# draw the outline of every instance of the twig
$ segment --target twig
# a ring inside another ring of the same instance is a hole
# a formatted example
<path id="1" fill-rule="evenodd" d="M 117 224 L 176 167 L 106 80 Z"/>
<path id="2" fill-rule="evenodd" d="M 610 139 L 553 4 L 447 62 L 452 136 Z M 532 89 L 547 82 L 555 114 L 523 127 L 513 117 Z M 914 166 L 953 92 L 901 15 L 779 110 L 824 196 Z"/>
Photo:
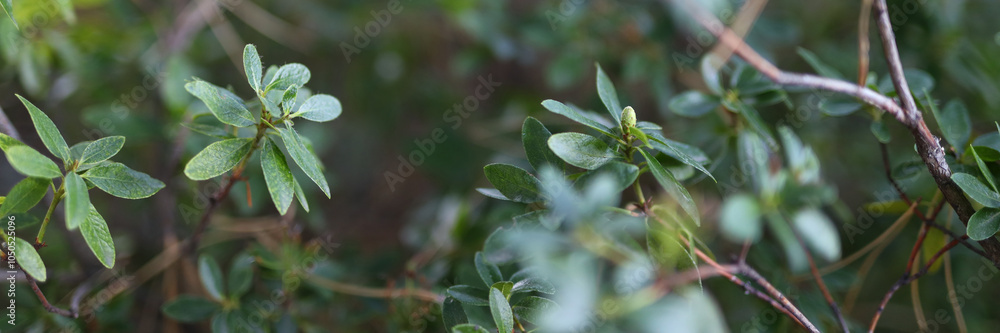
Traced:
<path id="1" fill-rule="evenodd" d="M 49 302 L 38 286 L 36 280 L 28 274 L 26 272 L 25 275 L 26 279 L 39 300 L 44 308 L 49 312 L 62 316 L 70 318 L 77 318 L 78 313 L 60 308 L 53 305 L 49 303 Z"/>
<path id="2" fill-rule="evenodd" d="M 695 19 L 701 25 L 717 37 L 721 43 L 729 45 L 735 53 L 774 82 L 781 85 L 798 86 L 837 92 L 853 96 L 894 116 L 897 120 L 911 131 L 920 155 L 945 198 L 958 214 L 964 225 L 975 211 L 960 188 L 950 179 L 951 171 L 944 158 L 944 150 L 939 141 L 929 130 L 917 109 L 903 77 L 901 66 L 884 0 L 876 1 L 876 10 L 878 17 L 878 25 L 896 88 L 903 101 L 902 108 L 893 99 L 867 88 L 841 80 L 821 77 L 813 75 L 783 72 L 760 55 L 707 11 L 690 0 L 674 0 L 683 6 Z M 990 238 L 979 243 L 995 266 L 1000 267 L 1000 241 Z"/>
<path id="3" fill-rule="evenodd" d="M 847 324 L 839 307 L 827 287 L 817 267 L 813 257 L 807 247 L 801 236 L 798 232 L 794 233 L 808 261 L 810 268 L 810 270 L 828 305 L 833 313 L 844 333 L 849 333 Z"/>
<path id="4" fill-rule="evenodd" d="M 336 292 L 362 297 L 390 299 L 405 297 L 410 297 L 429 302 L 442 303 L 445 297 L 429 290 L 417 289 L 399 289 L 375 288 L 360 286 L 329 280 L 312 274 L 308 279 L 320 286 Z"/>
<path id="5" fill-rule="evenodd" d="M 859 17 L 859 46 L 858 79 L 857 84 L 860 86 L 865 86 L 869 69 L 870 56 L 869 55 L 870 46 L 869 35 L 870 17 L 872 4 L 872 0 L 863 0 Z"/>
<path id="6" fill-rule="evenodd" d="M 945 277 L 948 294 L 949 303 L 951 304 L 955 316 L 955 320 L 960 333 L 966 333 L 968 332 L 962 310 L 957 297 L 952 270 L 951 256 L 950 253 L 945 254 L 944 261 Z"/>
<path id="7" fill-rule="evenodd" d="M 959 239 L 955 239 L 949 243 L 940 250 L 932 257 L 928 261 L 926 265 L 919 271 L 915 274 L 910 274 L 909 270 L 893 285 L 884 297 L 879 306 L 875 314 L 869 327 L 869 332 L 872 333 L 877 325 L 878 321 L 888 302 L 899 288 L 913 281 L 926 274 L 934 263 L 945 253 L 959 244 L 961 239 L 969 238 L 967 235 Z"/>

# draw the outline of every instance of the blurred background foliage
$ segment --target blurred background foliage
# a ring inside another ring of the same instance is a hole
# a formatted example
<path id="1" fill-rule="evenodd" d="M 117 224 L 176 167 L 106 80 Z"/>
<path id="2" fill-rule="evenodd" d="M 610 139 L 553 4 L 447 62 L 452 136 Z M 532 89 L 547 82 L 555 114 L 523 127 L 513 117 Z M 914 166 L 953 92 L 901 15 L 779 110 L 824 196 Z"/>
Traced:
<path id="1" fill-rule="evenodd" d="M 262 177 L 249 178 L 250 193 L 239 185 L 215 223 L 232 227 L 233 238 L 216 225 L 204 249 L 226 267 L 237 252 L 277 256 L 278 267 L 259 269 L 252 293 L 266 303 L 272 289 L 291 292 L 296 302 L 283 302 L 268 330 L 360 332 L 381 331 L 442 332 L 439 306 L 412 298 L 372 299 L 335 292 L 336 288 L 308 282 L 289 289 L 283 271 L 371 287 L 418 286 L 439 292 L 474 272 L 471 259 L 491 233 L 525 211 L 522 205 L 488 199 L 473 190 L 488 185 L 481 168 L 494 161 L 525 165 L 519 130 L 526 115 L 538 118 L 555 132 L 568 130 L 573 125 L 538 105 L 544 99 L 571 101 L 583 108 L 599 109 L 600 101 L 593 87 L 594 63 L 599 61 L 616 84 L 623 104 L 635 107 L 640 119 L 663 125 L 666 136 L 701 148 L 712 158 L 711 171 L 720 182 L 688 181 L 706 222 L 696 232 L 722 259 L 739 253 L 740 245 L 719 238 L 717 216 L 727 186 L 742 189 L 732 148 L 733 135 L 725 117 L 684 118 L 668 110 L 670 98 L 689 89 L 708 91 L 697 66 L 711 45 L 700 40 L 685 17 L 659 1 L 597 0 L 401 1 L 384 25 L 377 20 L 393 1 L 103 0 L 12 0 L 19 30 L 8 20 L 0 20 L 0 105 L 29 145 L 40 147 L 26 112 L 13 96 L 22 93 L 49 114 L 70 142 L 123 134 L 129 140 L 118 159 L 167 183 L 167 188 L 151 200 L 127 202 L 103 195 L 95 196 L 115 237 L 120 262 L 110 273 L 78 249 L 82 242 L 58 228 L 42 253 L 53 277 L 42 288 L 56 304 L 69 304 L 78 285 L 93 284 L 90 296 L 109 288 L 107 275 L 131 276 L 163 252 L 167 245 L 189 236 L 200 213 L 198 201 L 214 189 L 185 179 L 177 167 L 211 141 L 180 126 L 203 107 L 182 89 L 193 76 L 216 83 L 231 83 L 238 95 L 247 96 L 240 59 L 243 44 L 256 44 L 266 64 L 300 62 L 312 69 L 311 89 L 338 97 L 346 110 L 337 122 L 302 125 L 300 130 L 327 167 L 334 198 L 307 189 L 313 212 L 295 214 L 273 234 L 242 230 L 239 226 L 281 220 L 268 201 Z M 940 101 L 963 100 L 972 114 L 975 136 L 992 132 L 1000 97 L 1000 34 L 994 22 L 1000 11 L 997 1 L 888 1 L 904 66 L 921 69 L 936 79 L 931 96 Z M 899 204 L 883 204 L 863 232 L 847 238 L 843 224 L 857 224 L 869 202 L 897 200 L 882 170 L 881 154 L 865 113 L 830 118 L 814 108 L 799 112 L 782 103 L 759 108 L 767 124 L 788 124 L 819 157 L 823 180 L 835 189 L 839 201 L 823 208 L 839 227 L 846 256 L 876 238 L 903 210 Z M 859 1 L 800 1 L 770 0 L 746 40 L 785 70 L 813 72 L 796 50 L 809 49 L 852 82 L 856 74 Z M 200 293 L 191 258 L 184 258 L 143 282 L 106 301 L 91 320 L 72 321 L 45 313 L 27 289 L 19 290 L 18 327 L 0 326 L 0 331 L 47 331 L 59 326 L 94 331 L 149 331 L 208 328 L 208 324 L 180 326 L 165 319 L 159 307 L 180 292 Z M 827 276 L 831 291 L 840 296 L 860 280 L 866 283 L 849 318 L 866 323 L 885 290 L 901 275 L 918 225 L 911 222 L 866 276 L 857 276 L 857 264 Z M 794 331 L 793 323 L 722 279 L 706 279 L 703 288 L 720 307 L 730 331 Z M 808 317 L 830 318 L 815 284 L 789 271 L 778 244 L 763 241 L 748 260 L 799 303 Z M 986 280 L 965 299 L 964 315 L 970 331 L 989 331 L 999 323 L 990 297 L 1000 290 L 993 281 Z M 932 319 L 939 309 L 952 316 L 941 270 L 920 280 L 922 307 Z M 907 287 L 890 303 L 880 327 L 888 331 L 917 331 Z M 482 77 L 502 84 L 458 125 L 447 117 L 452 108 L 474 95 Z M 889 121 L 890 157 L 897 164 L 918 159 L 907 130 Z M 952 252 L 955 284 L 971 283 L 984 264 L 972 253 L 960 247 Z M 934 185 L 925 169 L 901 168 L 903 186 L 912 197 L 931 198 Z M 399 165 L 423 146 L 425 158 L 404 181 L 390 186 L 386 172 L 402 173 Z M 872 33 L 872 72 L 887 75 L 880 45 Z M 5 192 L 21 177 L 3 164 L 0 187 Z M 447 138 L 427 154 L 426 143 L 439 127 Z M 792 106 L 809 105 L 811 93 L 792 95 Z M 324 253 L 315 266 L 295 267 L 296 262 Z M 712 1 L 736 13 L 743 2 Z M 942 331 L 956 331 L 953 321 L 940 323 Z M 648 309 L 652 318 L 671 306 Z"/>

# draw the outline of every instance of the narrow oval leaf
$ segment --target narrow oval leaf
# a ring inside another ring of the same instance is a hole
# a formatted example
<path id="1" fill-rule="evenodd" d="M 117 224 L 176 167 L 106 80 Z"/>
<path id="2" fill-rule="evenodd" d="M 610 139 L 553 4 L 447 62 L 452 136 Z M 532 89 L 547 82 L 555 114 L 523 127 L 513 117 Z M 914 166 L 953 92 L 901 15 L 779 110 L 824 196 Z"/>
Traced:
<path id="1" fill-rule="evenodd" d="M 454 327 L 468 322 L 468 318 L 462 307 L 462 303 L 452 297 L 446 297 L 442 305 L 442 318 L 445 328 Z"/>
<path id="2" fill-rule="evenodd" d="M 192 295 L 181 295 L 165 304 L 162 309 L 165 315 L 176 320 L 181 322 L 192 323 L 201 321 L 208 318 L 218 311 L 221 307 L 219 303 L 200 297 Z"/>
<path id="3" fill-rule="evenodd" d="M 820 111 L 827 115 L 837 117 L 849 115 L 861 109 L 864 106 L 856 99 L 852 97 L 837 95 L 821 99 L 817 106 L 819 107 Z"/>
<path id="4" fill-rule="evenodd" d="M 246 253 L 240 253 L 233 258 L 227 278 L 227 289 L 232 297 L 237 298 L 246 293 L 251 287 L 253 280 L 253 268 L 254 258 Z"/>
<path id="5" fill-rule="evenodd" d="M 261 94 L 262 66 L 261 59 L 254 44 L 246 44 L 243 55 L 243 62 L 244 68 L 248 82 L 257 94 Z"/>
<path id="6" fill-rule="evenodd" d="M 491 286 L 496 283 L 504 280 L 499 269 L 496 265 L 486 260 L 482 252 L 477 252 L 474 259 L 476 269 L 479 275 L 484 282 L 486 286 Z"/>
<path id="7" fill-rule="evenodd" d="M 24 175 L 31 177 L 49 178 L 49 179 L 61 177 L 62 174 L 59 168 L 54 162 L 37 151 L 25 145 L 17 145 L 6 148 L 5 153 L 8 161 L 15 170 Z"/>
<path id="8" fill-rule="evenodd" d="M 485 290 L 466 285 L 456 285 L 447 289 L 447 294 L 464 304 L 476 306 L 485 306 L 489 305 L 489 301 L 481 296 L 487 292 Z"/>
<path id="9" fill-rule="evenodd" d="M 500 332 L 513 332 L 514 326 L 513 312 L 507 300 L 501 290 L 495 288 L 491 288 L 490 293 L 490 308 L 495 322 Z"/>
<path id="10" fill-rule="evenodd" d="M 15 28 L 15 29 L 19 29 L 19 27 L 13 13 L 13 7 L 11 1 L 12 0 L 0 0 L 0 8 L 5 12 L 12 22 Z"/>
<path id="11" fill-rule="evenodd" d="M 590 170 L 596 169 L 617 158 L 617 154 L 609 148 L 607 144 L 596 138 L 585 134 L 569 132 L 571 133 L 561 133 L 553 135 L 548 142 L 548 146 L 556 155 L 569 164 L 582 168 Z"/>
<path id="12" fill-rule="evenodd" d="M 129 199 L 141 199 L 150 197 L 156 193 L 165 186 L 162 182 L 144 173 L 133 170 L 120 163 L 106 163 L 88 170 L 81 176 L 86 180 L 93 184 L 98 188 L 109 194 L 120 198 Z"/>
<path id="13" fill-rule="evenodd" d="M 691 90 L 672 97 L 667 107 L 676 114 L 688 117 L 699 117 L 704 115 L 720 106 L 720 102 L 716 97 L 705 94 L 695 90 Z"/>
<path id="14" fill-rule="evenodd" d="M 823 258 L 829 261 L 833 261 L 839 258 L 841 254 L 841 246 L 838 231 L 831 221 L 821 212 L 813 209 L 809 209 L 798 212 L 793 219 L 796 232 L 802 237 L 804 242 L 812 249 Z"/>
<path id="15" fill-rule="evenodd" d="M 295 192 L 295 196 L 298 201 L 305 211 L 308 213 L 310 209 L 307 199 L 304 192 L 299 183 L 293 176 L 293 183 Z"/>
<path id="16" fill-rule="evenodd" d="M 614 120 L 616 124 L 621 124 L 621 119 L 620 114 L 623 109 L 621 106 L 616 90 L 613 84 L 600 65 L 595 63 L 597 71 L 596 85 L 599 96 Z"/>
<path id="17" fill-rule="evenodd" d="M 985 206 L 995 208 L 1000 208 L 1000 194 L 991 190 L 974 176 L 969 174 L 956 172 L 951 176 L 952 180 L 962 188 L 962 190 L 974 200 Z"/>
<path id="18" fill-rule="evenodd" d="M 797 51 L 800 56 L 821 76 L 831 78 L 839 79 L 843 79 L 843 75 L 842 75 L 836 70 L 820 60 L 814 53 L 810 51 L 800 47 Z"/>
<path id="19" fill-rule="evenodd" d="M 263 141 L 261 160 L 262 169 L 264 176 L 271 198 L 281 215 L 285 215 L 293 200 L 295 188 L 293 176 L 284 155 L 275 143 L 268 138 Z"/>
<path id="20" fill-rule="evenodd" d="M 70 160 L 69 147 L 56 126 L 48 116 L 26 99 L 20 95 L 16 95 L 28 110 L 35 128 L 45 147 L 55 156 L 67 162 Z"/>
<path id="21" fill-rule="evenodd" d="M 550 165 L 559 169 L 563 169 L 564 165 L 562 161 L 556 156 L 548 146 L 548 141 L 552 134 L 541 122 L 532 117 L 527 117 L 522 126 L 522 144 L 529 162 L 536 172 L 541 169 L 544 165 Z"/>
<path id="22" fill-rule="evenodd" d="M 967 228 L 967 233 L 972 240 L 978 241 L 982 241 L 990 238 L 1000 230 L 1000 209 L 992 208 L 987 207 L 979 210 L 970 217 Z"/>
<path id="23" fill-rule="evenodd" d="M 710 177 L 713 181 L 718 182 L 714 177 L 703 165 L 708 163 L 708 157 L 699 149 L 669 140 L 663 140 L 653 137 L 650 144 L 653 148 L 690 166 Z"/>
<path id="24" fill-rule="evenodd" d="M 985 163 L 980 157 L 975 149 L 970 149 L 977 164 L 977 165 L 981 172 L 983 176 L 987 181 L 993 191 L 998 191 L 997 185 L 991 172 Z"/>
<path id="25" fill-rule="evenodd" d="M 308 68 L 302 64 L 294 63 L 290 63 L 282 66 L 278 68 L 270 82 L 265 89 L 265 91 L 275 90 L 282 91 L 293 85 L 304 86 L 311 79 L 311 74 Z"/>
<path id="26" fill-rule="evenodd" d="M 198 266 L 198 271 L 202 283 L 209 295 L 219 301 L 224 300 L 223 277 L 220 267 L 213 257 L 203 255 L 199 257 Z"/>
<path id="27" fill-rule="evenodd" d="M 948 103 L 939 111 L 933 102 L 928 103 L 945 139 L 954 147 L 962 147 L 966 145 L 970 139 L 972 126 L 969 112 L 964 103 L 960 100 L 953 100 Z"/>
<path id="28" fill-rule="evenodd" d="M 32 244 L 20 238 L 15 238 L 14 244 L 17 262 L 23 270 L 26 273 L 39 282 L 45 282 L 47 278 L 47 271 L 42 260 Z"/>
<path id="29" fill-rule="evenodd" d="M 80 230 L 88 246 L 102 264 L 109 269 L 114 267 L 116 255 L 115 248 L 108 226 L 106 222 L 93 205 L 89 205 L 87 217 L 80 226 Z"/>
<path id="30" fill-rule="evenodd" d="M 521 319 L 530 323 L 536 324 L 540 324 L 545 315 L 558 308 L 558 304 L 551 300 L 536 296 L 529 296 L 522 299 L 512 307 L 513 312 Z"/>
<path id="31" fill-rule="evenodd" d="M 491 164 L 484 167 L 484 172 L 487 178 L 506 199 L 517 202 L 528 203 L 536 202 L 542 200 L 539 180 L 526 171 L 513 165 L 501 164 Z M 481 192 L 487 195 L 491 195 L 489 193 Z"/>
<path id="32" fill-rule="evenodd" d="M 289 154 L 296 163 L 305 173 L 323 192 L 329 199 L 331 195 L 329 186 L 321 169 L 322 165 L 316 156 L 307 149 L 302 139 L 290 124 L 286 123 L 286 128 L 279 131 L 281 137 Z"/>
<path id="33" fill-rule="evenodd" d="M 69 172 L 65 178 L 65 200 L 64 204 L 65 212 L 65 218 L 68 230 L 74 230 L 84 222 L 88 218 L 90 205 L 90 200 L 87 186 L 82 178 L 74 172 Z"/>
<path id="34" fill-rule="evenodd" d="M 116 155 L 122 148 L 125 142 L 125 137 L 121 136 L 113 136 L 111 137 L 107 137 L 94 141 L 86 146 L 80 158 L 80 164 L 95 164 L 109 159 Z"/>
<path id="35" fill-rule="evenodd" d="M 300 106 L 293 117 L 297 116 L 306 119 L 317 122 L 325 122 L 333 120 L 340 116 L 342 112 L 342 106 L 339 100 L 331 95 L 322 94 L 318 94 L 310 97 Z"/>
<path id="36" fill-rule="evenodd" d="M 227 91 L 223 92 L 223 88 L 215 86 L 207 82 L 200 80 L 196 80 L 186 84 L 185 89 L 190 93 L 205 103 L 211 113 L 223 123 L 238 127 L 247 127 L 255 124 L 252 114 L 247 110 L 242 101 L 237 98 L 231 93 Z"/>
<path id="37" fill-rule="evenodd" d="M 528 277 L 514 283 L 512 290 L 513 293 L 526 292 L 539 292 L 547 294 L 554 294 L 556 291 L 555 287 L 550 283 L 544 279 L 531 276 L 533 277 Z"/>
<path id="38" fill-rule="evenodd" d="M 686 188 L 683 187 L 670 172 L 663 167 L 659 162 L 648 153 L 641 149 L 638 150 L 646 160 L 650 170 L 661 186 L 672 197 L 679 203 L 682 208 L 694 221 L 700 227 L 700 214 L 696 205 Z"/>
<path id="39" fill-rule="evenodd" d="M 552 100 L 546 100 L 541 103 L 547 110 L 566 117 L 576 122 L 587 126 L 603 134 L 613 138 L 617 138 L 616 136 L 610 133 L 610 129 L 594 120 L 587 117 L 581 114 L 572 108 L 560 102 Z"/>
<path id="40" fill-rule="evenodd" d="M 30 177 L 22 180 L 12 188 L 0 206 L 0 217 L 5 217 L 12 213 L 20 213 L 28 211 L 44 198 L 51 183 L 51 179 L 43 178 Z"/>
<path id="41" fill-rule="evenodd" d="M 731 197 L 726 200 L 720 212 L 720 224 L 722 235 L 731 241 L 741 243 L 748 240 L 754 242 L 760 239 L 762 232 L 761 211 L 757 202 L 752 196 L 744 194 L 739 194 Z"/>
<path id="42" fill-rule="evenodd" d="M 233 169 L 251 150 L 254 140 L 251 138 L 235 138 L 216 142 L 211 144 L 199 153 L 189 161 L 184 171 L 188 178 L 198 181 L 210 179 L 223 174 Z"/>

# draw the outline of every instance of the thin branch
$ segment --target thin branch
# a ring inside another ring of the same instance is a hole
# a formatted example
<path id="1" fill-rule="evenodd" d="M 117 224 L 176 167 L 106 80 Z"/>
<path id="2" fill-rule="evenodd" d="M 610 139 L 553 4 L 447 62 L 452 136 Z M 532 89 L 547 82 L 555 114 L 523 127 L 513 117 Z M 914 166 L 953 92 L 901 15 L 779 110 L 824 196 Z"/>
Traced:
<path id="1" fill-rule="evenodd" d="M 879 306 L 873 318 L 868 331 L 870 333 L 874 332 L 881 315 L 889 301 L 897 290 L 903 286 L 921 277 L 926 274 L 937 260 L 945 253 L 959 244 L 962 239 L 968 238 L 967 235 L 959 239 L 953 240 L 936 253 L 927 263 L 923 268 L 915 274 L 910 274 L 909 270 L 893 285 L 884 297 Z"/>
<path id="2" fill-rule="evenodd" d="M 833 313 L 844 333 L 850 333 L 845 319 L 839 307 L 827 287 L 817 267 L 813 257 L 807 247 L 801 236 L 798 232 L 794 233 L 808 261 L 810 268 L 810 270 L 828 305 Z"/>
<path id="3" fill-rule="evenodd" d="M 30 274 L 24 273 L 25 276 L 29 284 L 44 308 L 49 312 L 62 316 L 70 318 L 77 318 L 78 313 L 63 309 L 55 306 L 49 303 L 49 302 L 38 286 L 36 280 L 29 275 Z"/>
<path id="4" fill-rule="evenodd" d="M 445 297 L 429 290 L 417 289 L 401 289 L 375 288 L 360 286 L 329 280 L 312 274 L 308 279 L 320 286 L 331 290 L 337 292 L 356 296 L 373 298 L 390 299 L 410 297 L 429 302 L 442 303 Z"/>
<path id="5" fill-rule="evenodd" d="M 955 320 L 960 333 L 966 333 L 968 332 L 962 310 L 958 300 L 957 293 L 955 287 L 952 269 L 951 257 L 950 253 L 945 255 L 944 260 L 945 277 L 948 294 L 948 298 L 953 310 L 955 316 Z"/>
<path id="6" fill-rule="evenodd" d="M 791 86 L 799 86 L 847 94 L 890 114 L 911 131 L 920 155 L 945 198 L 958 214 L 964 225 L 975 211 L 961 189 L 950 179 L 951 171 L 944 158 L 944 150 L 939 141 L 930 131 L 918 111 L 903 77 L 901 66 L 884 0 L 877 1 L 875 5 L 881 34 L 886 51 L 896 89 L 902 97 L 904 107 L 897 104 L 893 99 L 867 88 L 846 81 L 821 77 L 813 75 L 783 72 L 761 56 L 711 14 L 692 0 L 674 0 L 690 14 L 698 23 L 717 37 L 721 43 L 729 45 L 737 55 L 777 84 Z M 1000 241 L 990 238 L 979 243 L 995 266 L 1000 267 Z"/>
<path id="7" fill-rule="evenodd" d="M 862 0 L 861 10 L 859 16 L 859 36 L 858 45 L 859 45 L 858 78 L 857 84 L 860 86 L 865 86 L 869 69 L 870 58 L 869 54 L 870 46 L 869 36 L 870 18 L 872 3 L 873 0 Z"/>

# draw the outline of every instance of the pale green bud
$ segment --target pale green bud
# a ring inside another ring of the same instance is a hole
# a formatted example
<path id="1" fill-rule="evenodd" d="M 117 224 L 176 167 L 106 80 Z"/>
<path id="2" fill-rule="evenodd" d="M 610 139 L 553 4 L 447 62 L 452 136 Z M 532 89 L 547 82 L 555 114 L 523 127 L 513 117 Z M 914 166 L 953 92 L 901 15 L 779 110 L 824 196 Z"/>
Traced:
<path id="1" fill-rule="evenodd" d="M 621 115 L 621 123 L 622 131 L 627 133 L 629 128 L 636 126 L 637 120 L 636 115 L 634 109 L 630 106 L 626 106 Z"/>

